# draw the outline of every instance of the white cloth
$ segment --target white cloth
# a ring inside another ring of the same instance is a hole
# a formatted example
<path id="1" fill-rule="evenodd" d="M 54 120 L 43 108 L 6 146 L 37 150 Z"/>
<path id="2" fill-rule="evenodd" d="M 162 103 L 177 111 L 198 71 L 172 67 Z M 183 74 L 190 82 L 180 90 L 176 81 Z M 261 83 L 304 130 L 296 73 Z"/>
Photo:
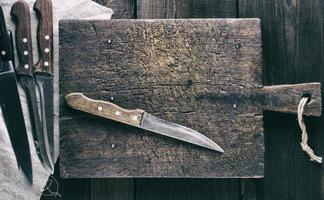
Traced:
<path id="1" fill-rule="evenodd" d="M 29 119 L 29 114 L 25 94 L 22 88 L 19 85 L 20 98 L 21 98 L 25 121 L 27 129 L 32 158 L 33 172 L 33 178 L 34 182 L 33 186 L 28 185 L 23 175 L 18 171 L 15 156 L 13 151 L 11 145 L 7 130 L 3 119 L 2 112 L 0 114 L 0 199 L 12 200 L 15 199 L 24 199 L 28 200 L 39 199 L 50 174 L 45 170 L 43 168 L 37 157 L 33 141 Z M 59 66 L 58 67 L 59 55 L 58 21 L 62 19 L 110 19 L 113 13 L 111 9 L 100 5 L 90 0 L 52 0 L 53 5 L 54 23 L 54 95 L 54 128 L 56 148 L 56 159 L 58 155 L 59 139 L 59 118 L 58 113 L 59 99 L 58 92 L 59 88 L 58 84 Z M 37 19 L 35 13 L 32 9 L 34 4 L 35 0 L 24 0 L 30 5 L 31 15 L 32 38 L 33 42 L 34 63 L 38 62 L 38 56 L 36 38 Z M 11 7 L 16 0 L 1 0 L 0 5 L 2 6 L 6 19 L 7 29 L 11 30 L 14 34 L 15 30 L 10 14 Z"/>

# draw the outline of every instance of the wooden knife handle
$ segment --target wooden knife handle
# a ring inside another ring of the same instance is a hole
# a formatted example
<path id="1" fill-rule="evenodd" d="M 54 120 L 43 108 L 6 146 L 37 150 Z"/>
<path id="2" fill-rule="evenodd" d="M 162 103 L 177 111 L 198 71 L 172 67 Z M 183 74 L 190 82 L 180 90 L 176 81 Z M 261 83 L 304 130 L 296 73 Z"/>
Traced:
<path id="1" fill-rule="evenodd" d="M 33 8 L 36 13 L 38 19 L 37 36 L 38 47 L 39 55 L 39 60 L 36 65 L 36 72 L 42 72 L 50 74 L 54 73 L 53 72 L 53 13 L 52 4 L 51 0 L 37 0 L 35 3 Z"/>
<path id="2" fill-rule="evenodd" d="M 31 33 L 30 16 L 30 12 L 28 4 L 24 1 L 21 0 L 14 3 L 11 10 L 11 15 L 13 18 L 15 22 L 16 26 L 16 44 L 19 63 L 16 67 L 16 70 L 17 74 L 22 75 L 33 75 L 33 61 L 32 42 Z"/>
<path id="3" fill-rule="evenodd" d="M 141 125 L 142 117 L 145 111 L 143 110 L 138 109 L 132 110 L 127 110 L 120 107 L 110 102 L 103 101 L 90 99 L 81 93 L 71 93 L 67 95 L 66 94 L 65 99 L 67 104 L 74 109 L 89 113 L 98 116 L 105 118 L 123 123 L 130 125 L 139 127 Z"/>
<path id="4" fill-rule="evenodd" d="M 2 8 L 0 5 L 0 57 L 2 61 L 11 61 L 13 56 L 13 52 L 11 43 L 10 38 L 7 31 L 5 20 Z"/>

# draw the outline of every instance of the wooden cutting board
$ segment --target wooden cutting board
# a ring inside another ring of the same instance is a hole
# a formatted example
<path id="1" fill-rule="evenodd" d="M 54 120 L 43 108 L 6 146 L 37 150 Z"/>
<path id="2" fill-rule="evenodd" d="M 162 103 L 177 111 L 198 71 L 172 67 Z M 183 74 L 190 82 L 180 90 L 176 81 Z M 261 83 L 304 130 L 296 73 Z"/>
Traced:
<path id="1" fill-rule="evenodd" d="M 301 97 L 308 94 L 311 98 L 306 110 L 307 115 L 320 116 L 321 110 L 320 83 L 272 86 L 263 87 L 262 82 L 261 32 L 259 19 L 187 19 L 185 20 L 121 20 L 99 21 L 60 21 L 60 132 L 61 138 L 60 151 L 61 155 L 60 164 L 62 176 L 68 178 L 144 177 L 262 177 L 264 173 L 264 149 L 263 114 L 265 110 L 295 113 Z M 91 98 L 109 101 L 128 109 L 139 108 L 164 119 L 189 127 L 206 135 L 222 147 L 226 153 L 219 153 L 129 126 L 73 110 L 64 103 L 64 96 L 72 92 L 81 92 Z"/>

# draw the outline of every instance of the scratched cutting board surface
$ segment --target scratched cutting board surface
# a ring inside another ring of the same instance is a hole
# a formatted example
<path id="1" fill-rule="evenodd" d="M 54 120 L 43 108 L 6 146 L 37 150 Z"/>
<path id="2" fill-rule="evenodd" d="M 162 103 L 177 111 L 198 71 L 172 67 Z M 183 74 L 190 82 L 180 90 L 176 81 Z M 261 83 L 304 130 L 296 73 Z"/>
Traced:
<path id="1" fill-rule="evenodd" d="M 262 177 L 264 173 L 264 155 L 263 110 L 270 110 L 294 113 L 302 94 L 312 93 L 312 100 L 307 111 L 309 115 L 319 115 L 320 84 L 309 84 L 262 87 L 262 69 L 260 21 L 256 19 L 192 19 L 190 20 L 121 20 L 99 21 L 60 21 L 60 130 L 61 176 L 69 178 L 142 177 Z M 207 136 L 223 148 L 226 153 L 223 154 L 122 124 L 70 109 L 64 102 L 64 96 L 72 92 L 81 92 L 91 98 L 109 101 L 128 109 L 139 108 L 164 119 L 192 128 Z"/>

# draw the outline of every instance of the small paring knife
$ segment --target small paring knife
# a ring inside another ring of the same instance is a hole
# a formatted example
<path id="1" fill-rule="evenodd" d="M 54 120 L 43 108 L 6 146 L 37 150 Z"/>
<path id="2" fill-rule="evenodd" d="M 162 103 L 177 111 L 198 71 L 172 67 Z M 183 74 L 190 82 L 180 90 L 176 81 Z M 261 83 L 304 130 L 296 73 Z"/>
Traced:
<path id="1" fill-rule="evenodd" d="M 119 122 L 133 126 L 156 133 L 169 137 L 183 141 L 209 149 L 224 153 L 223 149 L 219 146 L 213 141 L 200 133 L 184 126 L 169 122 L 151 115 L 143 110 L 138 109 L 132 110 L 127 110 L 120 107 L 110 102 L 103 101 L 90 99 L 81 93 L 71 93 L 65 96 L 66 103 L 71 107 L 78 110 L 98 116 Z"/>

